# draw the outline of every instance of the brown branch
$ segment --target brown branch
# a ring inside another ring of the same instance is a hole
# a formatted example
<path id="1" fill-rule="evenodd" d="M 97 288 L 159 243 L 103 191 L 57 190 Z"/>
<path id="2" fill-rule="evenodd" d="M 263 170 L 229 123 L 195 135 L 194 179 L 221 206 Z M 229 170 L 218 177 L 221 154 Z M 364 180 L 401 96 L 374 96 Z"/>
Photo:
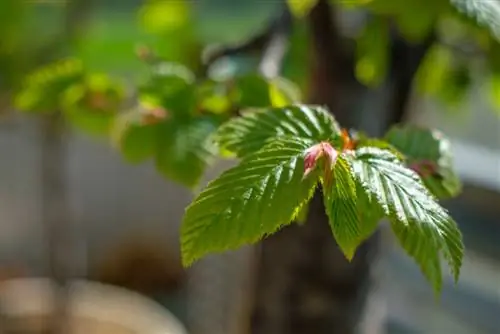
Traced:
<path id="1" fill-rule="evenodd" d="M 68 334 L 67 313 L 68 300 L 67 281 L 71 258 L 73 254 L 69 229 L 69 218 L 68 199 L 66 179 L 66 158 L 66 149 L 62 117 L 60 113 L 55 113 L 44 118 L 42 126 L 41 157 L 41 185 L 42 189 L 41 218 L 43 223 L 48 245 L 49 274 L 55 282 L 54 303 L 54 309 L 50 316 L 49 334 Z"/>
<path id="2" fill-rule="evenodd" d="M 335 17 L 338 13 L 334 12 L 335 7 L 332 7 L 328 0 L 319 0 L 317 4 L 312 10 L 308 19 L 311 39 L 312 65 L 310 83 L 309 103 L 327 105 L 329 109 L 343 126 L 351 127 L 352 116 L 348 108 L 342 108 L 342 92 L 346 82 L 351 82 L 354 77 L 352 72 L 353 64 L 349 62 L 349 56 L 346 51 L 347 49 L 340 34 Z"/>
<path id="3" fill-rule="evenodd" d="M 414 78 L 419 67 L 428 50 L 436 41 L 436 35 L 433 30 L 422 43 L 415 45 L 408 43 L 399 35 L 395 33 L 392 40 L 390 65 L 391 63 L 391 73 L 389 73 L 389 78 L 392 91 L 392 96 L 385 122 L 385 129 L 396 123 L 406 122 L 409 115 L 409 108 Z"/>

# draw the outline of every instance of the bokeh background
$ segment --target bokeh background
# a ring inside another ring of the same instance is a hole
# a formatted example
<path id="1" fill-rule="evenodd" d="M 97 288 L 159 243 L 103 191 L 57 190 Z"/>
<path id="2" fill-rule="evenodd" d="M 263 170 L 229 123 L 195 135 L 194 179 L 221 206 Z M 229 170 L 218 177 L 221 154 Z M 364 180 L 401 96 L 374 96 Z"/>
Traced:
<path id="1" fill-rule="evenodd" d="M 142 74 L 143 65 L 136 55 L 137 46 L 146 45 L 171 61 L 178 61 L 193 68 L 200 66 L 201 50 L 208 44 L 226 44 L 245 40 L 267 25 L 279 9 L 276 1 L 232 0 L 197 1 L 187 10 L 184 1 L 158 1 L 120 0 L 112 1 L 80 0 L 70 12 L 65 1 L 22 1 L 0 0 L 0 101 L 3 107 L 0 116 L 0 274 L 4 279 L 48 276 L 47 238 L 41 221 L 43 196 L 41 166 L 43 147 L 39 120 L 8 107 L 10 95 L 22 76 L 46 61 L 69 54 L 80 59 L 93 71 L 111 73 L 131 82 Z M 72 238 L 72 277 L 98 281 L 123 287 L 154 299 L 195 333 L 206 334 L 242 333 L 252 293 L 252 248 L 206 258 L 186 272 L 180 267 L 178 230 L 184 209 L 192 197 L 190 191 L 159 175 L 152 164 L 130 165 L 105 141 L 71 130 L 66 143 L 65 169 Z M 442 296 L 437 299 L 417 267 L 388 239 L 387 252 L 378 265 L 377 294 L 373 297 L 374 311 L 386 314 L 384 332 L 394 334 L 418 333 L 427 334 L 500 334 L 500 119 L 484 76 L 478 72 L 470 78 L 466 93 L 457 90 L 449 94 L 460 96 L 457 103 L 445 104 L 435 98 L 415 93 L 411 100 L 411 121 L 440 129 L 451 138 L 457 169 L 464 183 L 463 195 L 444 203 L 458 222 L 465 238 L 466 255 L 460 283 L 455 286 L 450 277 L 446 278 Z M 293 43 L 285 62 L 284 75 L 302 85 L 306 82 L 307 34 L 303 25 L 298 24 L 291 38 Z M 253 55 L 228 60 L 219 64 L 221 68 L 243 71 L 255 66 L 257 59 Z M 204 183 L 233 162 L 217 163 L 204 178 Z M 369 113 L 360 121 L 366 129 L 376 125 L 378 116 Z M 347 16 L 352 30 L 363 18 L 355 15 Z M 374 104 L 380 95 L 375 95 L 364 104 Z"/>

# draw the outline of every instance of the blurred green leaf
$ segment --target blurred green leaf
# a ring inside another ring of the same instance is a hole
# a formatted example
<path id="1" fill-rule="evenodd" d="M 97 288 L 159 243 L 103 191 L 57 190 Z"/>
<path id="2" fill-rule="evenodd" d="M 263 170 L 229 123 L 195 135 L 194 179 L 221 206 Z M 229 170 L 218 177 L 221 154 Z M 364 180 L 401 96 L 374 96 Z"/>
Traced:
<path id="1" fill-rule="evenodd" d="M 453 56 L 450 50 L 444 47 L 436 45 L 429 50 L 424 59 L 417 73 L 416 79 L 417 87 L 421 93 L 431 95 L 437 95 L 442 88 L 452 65 Z"/>
<path id="2" fill-rule="evenodd" d="M 375 13 L 395 20 L 402 35 L 407 39 L 413 41 L 419 41 L 426 37 L 433 28 L 439 17 L 441 15 L 449 11 L 450 7 L 448 0 L 409 0 L 405 1 L 385 0 L 373 0 L 371 1 L 366 1 L 366 7 Z"/>
<path id="3" fill-rule="evenodd" d="M 153 66 L 149 77 L 144 84 L 140 86 L 139 90 L 140 96 L 140 100 L 146 100 L 152 104 L 156 104 L 166 110 L 167 113 L 175 114 L 180 117 L 187 117 L 194 112 L 196 103 L 196 87 L 194 83 L 194 75 L 185 67 L 181 65 L 172 63 L 162 62 Z"/>
<path id="4" fill-rule="evenodd" d="M 269 94 L 272 106 L 276 108 L 283 107 L 296 103 L 300 102 L 301 96 L 300 91 L 296 85 L 290 81 L 281 77 L 270 80 L 269 85 Z"/>
<path id="5" fill-rule="evenodd" d="M 319 0 L 287 0 L 288 5 L 290 9 L 290 10 L 294 16 L 301 18 L 307 15 L 314 7 L 318 1 Z"/>
<path id="6" fill-rule="evenodd" d="M 489 79 L 489 83 L 488 96 L 493 108 L 497 114 L 500 114 L 500 73 L 492 73 Z"/>
<path id="7" fill-rule="evenodd" d="M 232 103 L 230 99 L 227 84 L 211 80 L 207 80 L 197 86 L 197 98 L 199 102 L 199 107 L 203 112 L 207 112 L 215 114 L 222 114 L 226 113 L 230 111 L 232 107 Z"/>
<path id="8" fill-rule="evenodd" d="M 73 85 L 81 82 L 84 77 L 84 70 L 82 64 L 77 60 L 70 59 L 68 60 L 62 60 L 45 66 L 38 69 L 26 79 L 21 90 L 16 95 L 14 103 L 16 108 L 22 111 L 31 112 L 54 112 L 61 107 L 63 93 Z"/>
<path id="9" fill-rule="evenodd" d="M 196 118 L 188 120 L 177 121 L 173 120 L 168 122 L 160 123 L 158 131 L 158 144 L 155 157 L 157 169 L 166 177 L 186 186 L 192 188 L 196 186 L 204 173 L 207 166 L 214 157 L 215 151 L 212 143 L 208 140 L 210 135 L 214 132 L 218 125 L 214 118 L 208 117 Z"/>
<path id="10" fill-rule="evenodd" d="M 144 125 L 136 124 L 130 124 L 125 130 L 121 136 L 120 145 L 121 152 L 126 160 L 131 163 L 141 163 L 153 157 L 156 151 L 157 145 L 157 141 L 160 127 L 159 124 Z"/>
<path id="11" fill-rule="evenodd" d="M 383 80 L 387 71 L 389 40 L 389 23 L 386 19 L 378 17 L 373 17 L 365 27 L 360 37 L 357 38 L 357 49 L 356 54 L 357 58 L 356 67 L 356 76 L 361 83 L 370 86 L 374 86 L 380 84 Z"/>
<path id="12" fill-rule="evenodd" d="M 262 76 L 254 74 L 245 75 L 236 77 L 235 82 L 235 101 L 238 106 L 243 108 L 252 107 L 258 107 L 262 108 L 267 107 L 271 104 L 269 93 L 269 86 L 267 80 Z"/>
<path id="13" fill-rule="evenodd" d="M 156 34 L 178 29 L 189 22 L 189 6 L 187 1 L 179 0 L 150 0 L 143 6 L 139 12 L 139 17 L 140 23 L 145 30 L 150 33 L 156 33 Z"/>
<path id="14" fill-rule="evenodd" d="M 110 77 L 100 74 L 95 74 L 90 76 L 81 84 L 74 85 L 64 92 L 62 100 L 62 108 L 68 120 L 76 127 L 87 133 L 95 135 L 108 135 L 115 116 L 122 105 L 124 94 L 123 87 L 117 82 L 113 81 Z"/>

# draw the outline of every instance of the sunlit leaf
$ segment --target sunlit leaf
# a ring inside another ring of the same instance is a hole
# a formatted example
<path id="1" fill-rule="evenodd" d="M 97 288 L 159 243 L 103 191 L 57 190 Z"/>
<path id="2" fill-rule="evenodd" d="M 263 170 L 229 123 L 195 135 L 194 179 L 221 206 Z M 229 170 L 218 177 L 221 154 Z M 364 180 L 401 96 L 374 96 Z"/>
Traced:
<path id="1" fill-rule="evenodd" d="M 458 280 L 463 257 L 463 246 L 461 234 L 456 224 L 446 211 L 434 199 L 423 184 L 417 174 L 403 165 L 394 155 L 387 151 L 366 147 L 356 151 L 352 164 L 353 171 L 366 193 L 374 198 L 385 214 L 390 218 L 393 230 L 402 246 L 419 264 L 425 276 L 431 281 L 435 290 L 439 291 L 442 285 L 442 279 L 439 262 L 440 253 L 444 256 L 449 265 L 454 278 Z"/>
<path id="2" fill-rule="evenodd" d="M 270 142 L 281 136 L 291 136 L 318 141 L 331 139 L 339 135 L 340 129 L 333 117 L 328 111 L 320 107 L 314 106 L 296 105 L 291 107 L 266 109 L 256 111 L 252 110 L 247 112 L 241 117 L 233 119 L 226 123 L 218 129 L 215 137 L 220 147 L 234 152 L 241 157 L 257 151 Z"/>
<path id="3" fill-rule="evenodd" d="M 206 254 L 238 248 L 243 245 L 255 242 L 267 235 L 274 233 L 281 227 L 290 223 L 300 210 L 301 205 L 305 204 L 311 196 L 317 182 L 317 175 L 303 179 L 304 169 L 304 161 L 303 156 L 308 144 L 296 138 L 283 137 L 262 150 L 246 158 L 237 166 L 230 169 L 214 180 L 200 193 L 186 210 L 181 229 L 181 243 L 183 265 L 189 265 Z"/>

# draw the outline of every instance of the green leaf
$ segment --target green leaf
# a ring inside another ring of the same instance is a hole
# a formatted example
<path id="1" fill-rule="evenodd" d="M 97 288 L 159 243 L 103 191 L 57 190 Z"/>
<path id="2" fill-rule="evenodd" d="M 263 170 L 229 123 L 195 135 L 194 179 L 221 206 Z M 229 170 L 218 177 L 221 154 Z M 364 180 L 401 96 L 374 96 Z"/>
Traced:
<path id="1" fill-rule="evenodd" d="M 264 108 L 271 105 L 271 101 L 269 93 L 269 87 L 268 82 L 265 77 L 255 74 L 249 74 L 236 77 L 235 79 L 234 94 L 235 104 L 242 108 L 247 108 L 251 107 L 260 108 Z"/>
<path id="2" fill-rule="evenodd" d="M 297 86 L 290 81 L 283 78 L 273 78 L 269 83 L 269 93 L 272 106 L 277 108 L 284 107 L 300 102 L 300 91 Z"/>
<path id="3" fill-rule="evenodd" d="M 353 171 L 366 193 L 374 198 L 391 221 L 392 227 L 402 246 L 419 264 L 424 274 L 431 282 L 436 291 L 440 290 L 442 283 L 441 274 L 439 266 L 439 254 L 443 254 L 449 265 L 454 278 L 458 280 L 463 257 L 463 247 L 461 234 L 452 218 L 448 214 L 435 200 L 425 187 L 416 173 L 402 165 L 400 161 L 390 152 L 374 148 L 365 147 L 356 151 L 352 164 Z"/>
<path id="4" fill-rule="evenodd" d="M 407 159 L 407 164 L 419 174 L 426 186 L 433 195 L 441 199 L 449 198 L 457 196 L 461 190 L 461 183 L 453 167 L 453 159 L 450 142 L 439 131 L 420 128 L 412 126 L 395 126 L 388 131 L 384 139 L 405 155 Z"/>
<path id="5" fill-rule="evenodd" d="M 333 172 L 334 183 L 330 189 L 324 189 L 324 202 L 330 225 L 334 236 L 339 246 L 349 261 L 352 259 L 360 242 L 360 223 L 357 208 L 356 184 L 350 167 L 346 160 L 342 157 L 338 157 Z"/>
<path id="6" fill-rule="evenodd" d="M 454 6 L 461 12 L 474 19 L 480 24 L 484 26 L 490 30 L 492 34 L 496 36 L 497 39 L 500 39 L 500 4 L 498 1 L 486 0 L 450 0 L 450 3 Z"/>
<path id="7" fill-rule="evenodd" d="M 364 29 L 361 35 L 357 40 L 357 48 L 356 52 L 357 56 L 356 71 L 356 76 L 360 82 L 366 85 L 371 86 L 379 85 L 386 75 L 387 67 L 389 44 L 389 28 L 388 21 L 379 17 L 373 17 Z"/>
<path id="8" fill-rule="evenodd" d="M 497 114 L 500 114 L 500 73 L 494 73 L 490 75 L 489 84 L 489 91 L 488 97 L 491 102 L 493 108 Z"/>
<path id="9" fill-rule="evenodd" d="M 169 113 L 175 114 L 180 117 L 187 117 L 194 112 L 196 100 L 196 87 L 194 82 L 195 78 L 193 73 L 187 68 L 179 64 L 165 62 L 161 62 L 152 66 L 150 75 L 144 84 L 141 85 L 139 91 L 141 100 L 161 106 Z"/>
<path id="10" fill-rule="evenodd" d="M 45 66 L 37 70 L 26 79 L 22 88 L 15 97 L 15 107 L 21 111 L 34 112 L 53 112 L 61 107 L 62 94 L 73 85 L 82 81 L 84 77 L 84 68 L 80 61 L 71 59 L 66 59 Z"/>
<path id="11" fill-rule="evenodd" d="M 317 4 L 318 0 L 287 0 L 288 5 L 290 9 L 290 10 L 294 16 L 301 18 L 307 15 L 314 7 Z"/>
<path id="12" fill-rule="evenodd" d="M 372 197 L 368 196 L 361 187 L 355 178 L 350 163 L 351 157 L 344 155 L 340 155 L 337 160 L 333 171 L 334 181 L 333 186 L 329 189 L 324 189 L 324 199 L 326 211 L 329 218 L 329 223 L 336 241 L 348 260 L 353 258 L 356 250 L 361 243 L 374 233 L 379 221 L 383 217 L 383 213 L 374 204 Z"/>
<path id="13" fill-rule="evenodd" d="M 304 152 L 312 143 L 294 138 L 283 137 L 276 140 L 261 150 L 247 157 L 237 166 L 228 170 L 209 184 L 186 210 L 181 229 L 181 239 L 182 261 L 187 266 L 209 253 L 235 249 L 245 244 L 253 243 L 275 232 L 283 226 L 289 224 L 312 195 L 318 180 L 317 174 L 312 174 L 304 180 Z"/>
<path id="14" fill-rule="evenodd" d="M 309 211 L 309 203 L 307 203 L 303 205 L 297 213 L 295 219 L 296 223 L 297 223 L 300 225 L 302 225 L 306 223 Z"/>
<path id="15" fill-rule="evenodd" d="M 207 112 L 215 114 L 223 114 L 231 111 L 233 106 L 228 93 L 227 85 L 223 83 L 212 80 L 207 80 L 200 84 L 196 87 L 197 91 L 197 100 L 199 101 L 198 108 L 203 112 Z"/>
<path id="16" fill-rule="evenodd" d="M 221 148 L 227 150 L 234 152 L 241 158 L 249 154 L 260 150 L 263 146 L 281 136 L 294 136 L 298 138 L 311 139 L 317 142 L 335 137 L 341 132 L 339 126 L 329 112 L 321 107 L 315 106 L 296 105 L 283 108 L 276 108 L 253 111 L 249 111 L 242 116 L 229 121 L 219 128 L 216 134 L 215 139 Z"/>
<path id="17" fill-rule="evenodd" d="M 434 46 L 429 50 L 424 58 L 422 65 L 418 69 L 416 78 L 418 91 L 423 94 L 435 95 L 439 93 L 445 84 L 445 82 L 452 67 L 453 54 L 450 50 L 442 46 Z"/>
<path id="18" fill-rule="evenodd" d="M 108 77 L 103 75 L 93 75 L 86 78 L 82 83 L 73 85 L 64 92 L 61 103 L 64 114 L 71 124 L 89 134 L 100 136 L 109 134 L 115 116 L 121 107 L 124 95 L 122 87 Z"/>
<path id="19" fill-rule="evenodd" d="M 188 23 L 189 17 L 189 5 L 187 1 L 179 0 L 166 0 L 156 1 L 149 1 L 139 10 L 139 19 L 142 26 L 147 32 L 159 34 L 175 30 Z"/>
<path id="20" fill-rule="evenodd" d="M 192 188 L 197 185 L 207 166 L 211 161 L 214 156 L 214 150 L 208 139 L 213 133 L 218 125 L 214 119 L 209 117 L 187 119 L 185 120 L 173 120 L 165 122 L 159 124 L 156 152 L 155 153 L 156 167 L 163 175 L 188 187 Z"/>
<path id="21" fill-rule="evenodd" d="M 138 124 L 131 124 L 123 131 L 119 142 L 120 150 L 125 159 L 130 163 L 141 163 L 153 157 L 156 151 L 157 145 L 157 140 L 159 136 L 159 131 L 160 127 L 159 124 L 144 125 Z"/>

